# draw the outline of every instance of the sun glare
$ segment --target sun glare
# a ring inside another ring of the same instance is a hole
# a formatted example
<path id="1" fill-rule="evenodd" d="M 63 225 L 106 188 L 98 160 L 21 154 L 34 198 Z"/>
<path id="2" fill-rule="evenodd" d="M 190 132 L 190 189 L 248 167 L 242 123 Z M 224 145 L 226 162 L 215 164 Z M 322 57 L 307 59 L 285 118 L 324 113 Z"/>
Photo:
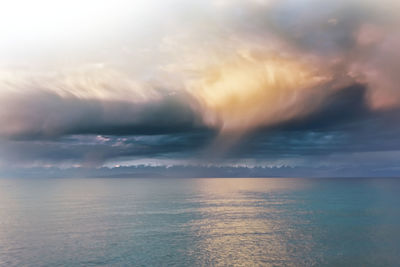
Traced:
<path id="1" fill-rule="evenodd" d="M 153 6 L 155 1 L 134 0 L 136 1 L 120 0 L 43 0 L 32 1 L 28 0 L 17 0 L 15 1 L 3 1 L 0 5 L 0 39 L 2 43 L 7 42 L 12 45 L 18 42 L 47 42 L 54 39 L 85 38 L 90 39 L 94 34 L 103 32 L 129 19 L 138 22 L 147 18 L 150 13 L 154 14 Z"/>

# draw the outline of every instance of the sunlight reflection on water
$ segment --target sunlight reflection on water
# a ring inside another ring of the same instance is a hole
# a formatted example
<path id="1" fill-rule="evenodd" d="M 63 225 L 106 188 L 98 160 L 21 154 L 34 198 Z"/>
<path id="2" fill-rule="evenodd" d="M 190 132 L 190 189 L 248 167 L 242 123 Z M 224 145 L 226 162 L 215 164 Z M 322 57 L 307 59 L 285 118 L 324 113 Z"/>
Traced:
<path id="1" fill-rule="evenodd" d="M 398 190 L 400 186 L 400 180 L 358 179 L 222 179 L 0 179 L 0 266 L 105 265 L 164 266 L 274 266 L 308 266 L 317 265 L 340 266 L 395 266 L 399 262 L 400 218 Z"/>

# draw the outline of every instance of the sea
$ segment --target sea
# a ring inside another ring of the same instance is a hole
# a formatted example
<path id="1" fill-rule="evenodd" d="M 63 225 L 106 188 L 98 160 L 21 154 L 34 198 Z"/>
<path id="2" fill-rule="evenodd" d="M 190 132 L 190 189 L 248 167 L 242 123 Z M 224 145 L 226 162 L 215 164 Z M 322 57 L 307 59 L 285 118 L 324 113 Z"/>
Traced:
<path id="1" fill-rule="evenodd" d="M 7 179 L 0 179 L 0 266 L 325 266 L 400 266 L 400 179 L 368 178 L 221 178 L 178 179 L 166 178 L 117 178 Z"/>

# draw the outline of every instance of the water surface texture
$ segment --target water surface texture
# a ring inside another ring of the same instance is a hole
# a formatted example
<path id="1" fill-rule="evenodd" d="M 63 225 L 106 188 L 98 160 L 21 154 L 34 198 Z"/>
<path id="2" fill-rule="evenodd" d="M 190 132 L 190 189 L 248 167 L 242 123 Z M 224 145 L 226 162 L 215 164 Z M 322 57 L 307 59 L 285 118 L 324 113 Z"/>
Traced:
<path id="1" fill-rule="evenodd" d="M 227 266 L 400 266 L 400 179 L 234 179 L 215 179 L 0 179 L 0 266 Z"/>

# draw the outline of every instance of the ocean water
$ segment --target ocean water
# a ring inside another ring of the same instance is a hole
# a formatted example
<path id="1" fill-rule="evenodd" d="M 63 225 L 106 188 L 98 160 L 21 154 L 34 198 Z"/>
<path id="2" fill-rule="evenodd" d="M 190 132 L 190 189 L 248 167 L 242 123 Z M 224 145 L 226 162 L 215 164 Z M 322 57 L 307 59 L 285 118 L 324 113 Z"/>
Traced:
<path id="1" fill-rule="evenodd" d="M 218 179 L 0 179 L 0 266 L 6 266 L 400 266 L 400 179 L 270 179 L 222 178 Z"/>

